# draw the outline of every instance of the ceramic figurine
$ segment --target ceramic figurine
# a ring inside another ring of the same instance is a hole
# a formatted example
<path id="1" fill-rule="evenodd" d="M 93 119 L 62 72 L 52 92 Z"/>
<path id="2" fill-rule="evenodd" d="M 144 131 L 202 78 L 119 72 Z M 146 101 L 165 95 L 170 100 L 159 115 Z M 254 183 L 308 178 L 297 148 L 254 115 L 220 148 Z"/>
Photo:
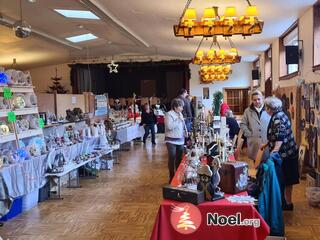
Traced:
<path id="1" fill-rule="evenodd" d="M 30 125 L 28 120 L 23 118 L 24 119 L 17 120 L 16 123 L 16 127 L 18 132 L 20 133 L 20 132 L 29 130 Z"/>
<path id="2" fill-rule="evenodd" d="M 28 108 L 32 108 L 37 106 L 37 98 L 35 94 L 33 93 L 28 93 L 26 94 L 25 94 L 24 98 L 25 102 L 25 106 Z"/>
<path id="3" fill-rule="evenodd" d="M 94 125 L 91 125 L 91 131 L 92 137 L 98 137 L 99 135 L 98 129 L 96 124 L 92 124 Z"/>
<path id="4" fill-rule="evenodd" d="M 24 97 L 24 95 L 22 94 L 17 94 L 13 96 L 12 104 L 15 109 L 20 109 L 25 108 L 26 104 Z"/>
<path id="5" fill-rule="evenodd" d="M 199 168 L 198 172 L 200 180 L 200 181 L 198 184 L 197 190 L 204 191 L 205 195 L 205 199 L 208 201 L 211 201 L 213 196 L 212 195 L 210 190 L 209 192 L 209 187 L 211 180 L 210 182 L 212 175 L 212 171 L 211 171 L 209 166 L 207 165 L 203 165 Z"/>
<path id="6" fill-rule="evenodd" d="M 6 135 L 10 134 L 10 130 L 7 124 L 5 123 L 0 123 L 0 136 Z"/>
<path id="7" fill-rule="evenodd" d="M 220 181 L 220 176 L 218 171 L 219 169 L 214 167 L 212 171 L 209 165 L 203 165 L 199 168 L 198 173 L 200 177 L 200 182 L 198 185 L 198 190 L 202 190 L 205 192 L 205 196 L 206 200 L 210 201 L 214 201 L 223 198 L 224 194 L 220 191 L 220 189 L 218 185 Z M 217 163 L 218 159 L 216 157 L 213 162 Z"/>
<path id="8" fill-rule="evenodd" d="M 31 117 L 30 115 L 29 123 L 30 129 L 38 129 L 39 127 L 39 119 L 36 117 L 32 115 Z"/>

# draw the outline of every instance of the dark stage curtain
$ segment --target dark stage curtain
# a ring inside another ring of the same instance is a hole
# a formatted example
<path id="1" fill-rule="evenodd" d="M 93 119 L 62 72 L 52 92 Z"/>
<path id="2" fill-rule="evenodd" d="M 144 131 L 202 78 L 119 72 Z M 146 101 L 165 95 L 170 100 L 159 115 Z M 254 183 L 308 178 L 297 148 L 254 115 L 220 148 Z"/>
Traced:
<path id="1" fill-rule="evenodd" d="M 106 64 L 75 64 L 69 65 L 71 68 L 71 82 L 73 93 L 81 93 L 85 91 L 90 91 L 96 94 L 108 93 L 111 98 L 123 97 L 127 98 L 132 97 L 135 92 L 138 96 L 147 97 L 141 95 L 155 96 L 163 98 L 171 98 L 177 95 L 178 91 L 182 88 L 189 89 L 189 82 L 190 76 L 189 61 L 172 60 L 174 61 L 144 62 L 118 62 L 118 73 L 109 73 L 109 69 Z"/>

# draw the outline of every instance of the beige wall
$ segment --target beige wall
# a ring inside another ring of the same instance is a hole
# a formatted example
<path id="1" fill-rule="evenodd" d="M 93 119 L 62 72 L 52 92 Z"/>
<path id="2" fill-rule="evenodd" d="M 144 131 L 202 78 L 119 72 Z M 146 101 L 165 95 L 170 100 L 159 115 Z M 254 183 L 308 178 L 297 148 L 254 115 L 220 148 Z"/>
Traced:
<path id="1" fill-rule="evenodd" d="M 191 73 L 190 84 L 190 93 L 192 96 L 203 97 L 203 87 L 209 87 L 209 99 L 205 99 L 202 101 L 206 108 L 212 109 L 213 93 L 217 91 L 223 91 L 224 88 L 246 88 L 250 87 L 251 82 L 251 78 L 252 62 L 242 62 L 240 63 L 232 65 L 232 73 L 227 81 L 218 81 L 211 84 L 200 84 L 199 76 L 199 72 L 200 66 L 192 64 L 189 65 Z"/>
<path id="2" fill-rule="evenodd" d="M 302 59 L 300 63 L 300 73 L 299 75 L 287 80 L 279 80 L 279 38 L 272 42 L 272 73 L 273 89 L 276 89 L 278 86 L 281 87 L 297 86 L 297 82 L 300 80 L 304 80 L 308 83 L 309 82 L 319 82 L 320 78 L 319 72 L 312 72 L 313 62 L 313 9 L 311 6 L 299 19 L 299 39 L 303 41 L 303 55 Z M 262 79 L 261 86 L 260 90 L 264 91 L 264 55 L 265 54 L 261 53 L 260 58 L 261 59 L 260 66 Z"/>
<path id="3" fill-rule="evenodd" d="M 69 91 L 69 93 L 72 93 L 72 90 L 70 82 L 70 68 L 69 68 L 67 63 L 62 64 L 46 66 L 32 69 L 30 69 L 30 71 L 32 78 L 33 84 L 36 88 L 35 89 L 36 92 L 40 92 L 43 93 L 47 91 L 52 84 L 52 82 L 51 77 L 55 77 L 55 69 L 57 68 L 58 73 L 58 77 L 62 77 L 61 84 L 66 87 Z"/>

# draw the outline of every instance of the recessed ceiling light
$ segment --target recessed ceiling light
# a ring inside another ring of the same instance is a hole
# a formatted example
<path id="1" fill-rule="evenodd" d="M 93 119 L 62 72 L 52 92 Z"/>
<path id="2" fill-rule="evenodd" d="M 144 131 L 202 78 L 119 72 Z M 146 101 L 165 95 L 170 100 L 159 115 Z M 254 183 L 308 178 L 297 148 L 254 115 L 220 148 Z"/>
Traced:
<path id="1" fill-rule="evenodd" d="M 90 11 L 82 10 L 73 10 L 59 9 L 55 9 L 53 10 L 64 16 L 68 18 L 72 18 L 89 19 L 100 19 L 100 18 Z"/>
<path id="2" fill-rule="evenodd" d="M 67 40 L 75 43 L 80 42 L 96 39 L 98 37 L 90 33 L 87 34 L 84 34 L 70 37 L 66 38 Z"/>
<path id="3" fill-rule="evenodd" d="M 30 3 L 36 3 L 38 1 L 36 0 L 26 0 Z"/>

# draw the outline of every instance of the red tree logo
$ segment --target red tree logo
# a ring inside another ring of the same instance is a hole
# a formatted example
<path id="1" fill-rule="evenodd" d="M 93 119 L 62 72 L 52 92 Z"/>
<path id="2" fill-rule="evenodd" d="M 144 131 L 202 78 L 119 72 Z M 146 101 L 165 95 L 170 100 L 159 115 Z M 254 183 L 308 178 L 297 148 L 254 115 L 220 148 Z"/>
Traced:
<path id="1" fill-rule="evenodd" d="M 170 219 L 171 224 L 174 229 L 178 232 L 182 234 L 190 234 L 194 232 L 198 229 L 201 224 L 202 217 L 200 212 L 198 208 L 195 206 L 189 203 L 183 203 L 176 205 L 172 206 L 172 211 Z"/>

